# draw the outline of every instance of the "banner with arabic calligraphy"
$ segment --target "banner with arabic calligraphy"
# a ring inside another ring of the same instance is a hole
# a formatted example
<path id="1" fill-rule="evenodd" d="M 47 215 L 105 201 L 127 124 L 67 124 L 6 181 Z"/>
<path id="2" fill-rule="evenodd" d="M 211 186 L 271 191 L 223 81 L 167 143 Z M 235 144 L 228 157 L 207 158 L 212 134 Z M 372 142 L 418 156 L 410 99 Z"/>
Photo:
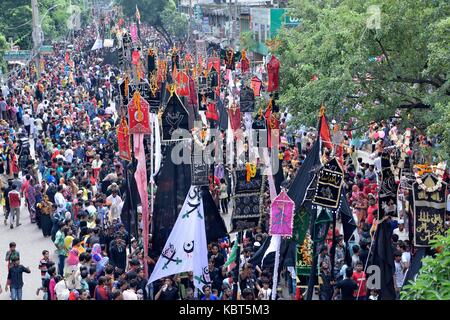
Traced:
<path id="1" fill-rule="evenodd" d="M 344 173 L 336 158 L 332 158 L 320 171 L 318 177 L 318 181 L 315 194 L 312 203 L 324 207 L 333 209 L 337 209 L 339 205 L 343 183 Z"/>
<path id="2" fill-rule="evenodd" d="M 302 245 L 297 246 L 297 253 L 296 270 L 298 275 L 308 276 L 310 275 L 313 262 L 313 254 L 311 237 L 308 233 L 304 240 Z"/>
<path id="3" fill-rule="evenodd" d="M 285 191 L 281 191 L 279 195 L 273 200 L 271 209 L 270 224 L 270 234 L 273 235 L 287 236 L 291 237 L 293 232 L 293 216 L 295 208 L 295 204 L 289 197 Z"/>
<path id="4" fill-rule="evenodd" d="M 380 186 L 379 197 L 379 217 L 380 219 L 387 215 L 391 216 L 396 217 L 398 216 L 397 211 L 397 196 L 398 186 L 395 181 L 395 178 L 390 166 L 390 155 L 386 153 L 383 153 L 381 158 L 382 172 L 382 178 Z"/>
<path id="5" fill-rule="evenodd" d="M 413 230 L 414 234 L 414 245 L 418 247 L 430 247 L 430 242 L 436 235 L 444 235 L 445 231 L 446 198 L 446 192 L 447 184 L 442 181 L 442 189 L 432 192 L 427 192 L 420 188 L 419 184 L 415 182 L 412 187 L 413 188 L 414 210 L 414 218 L 413 216 L 414 226 Z M 433 174 L 429 174 L 423 178 L 425 186 L 434 186 L 438 180 Z"/>

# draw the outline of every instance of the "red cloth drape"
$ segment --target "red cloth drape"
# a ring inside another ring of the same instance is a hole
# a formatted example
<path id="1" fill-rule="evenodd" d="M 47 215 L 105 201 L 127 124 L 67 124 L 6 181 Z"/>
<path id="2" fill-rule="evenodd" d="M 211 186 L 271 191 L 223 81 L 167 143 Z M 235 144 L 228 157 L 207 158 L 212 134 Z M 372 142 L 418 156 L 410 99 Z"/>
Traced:
<path id="1" fill-rule="evenodd" d="M 218 121 L 219 119 L 219 117 L 216 109 L 216 105 L 213 103 L 208 103 L 207 110 L 205 114 L 207 119 L 210 120 Z"/>
<path id="2" fill-rule="evenodd" d="M 250 63 L 248 59 L 249 58 L 243 58 L 241 61 L 241 69 L 242 73 L 245 73 L 249 71 L 250 67 Z"/>
<path id="3" fill-rule="evenodd" d="M 279 73 L 280 63 L 278 59 L 274 56 L 272 56 L 272 57 L 268 64 L 267 63 L 268 77 L 268 87 L 267 91 L 269 92 L 273 92 L 278 90 L 279 88 Z"/>
<path id="4" fill-rule="evenodd" d="M 254 92 L 255 97 L 258 96 L 260 96 L 261 87 L 262 83 L 260 79 L 258 77 L 254 76 L 251 80 L 251 86 Z"/>
<path id="5" fill-rule="evenodd" d="M 185 72 L 181 71 L 177 73 L 177 94 L 180 96 L 189 96 L 190 92 L 189 87 L 189 77 Z"/>
<path id="6" fill-rule="evenodd" d="M 238 107 L 235 108 L 237 109 L 228 109 L 228 113 L 232 130 L 236 130 L 240 128 L 241 124 L 241 119 L 240 108 Z"/>

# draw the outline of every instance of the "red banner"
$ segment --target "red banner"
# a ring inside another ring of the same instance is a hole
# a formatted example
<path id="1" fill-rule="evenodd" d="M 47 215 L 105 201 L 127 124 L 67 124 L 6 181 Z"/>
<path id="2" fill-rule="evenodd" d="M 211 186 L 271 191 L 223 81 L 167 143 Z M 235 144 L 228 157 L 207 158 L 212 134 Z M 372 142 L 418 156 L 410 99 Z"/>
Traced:
<path id="1" fill-rule="evenodd" d="M 119 156 L 122 160 L 131 161 L 132 159 L 131 151 L 130 138 L 129 129 L 125 119 L 123 117 L 117 129 L 118 144 L 119 152 Z"/>
<path id="2" fill-rule="evenodd" d="M 137 90 L 134 94 L 133 99 L 129 102 L 128 106 L 129 124 L 130 125 L 129 132 L 133 134 L 137 133 L 150 134 L 151 132 L 149 117 L 149 113 L 150 107 L 148 102 L 143 99 Z"/>
<path id="3" fill-rule="evenodd" d="M 176 80 L 177 84 L 177 94 L 180 96 L 184 96 L 188 97 L 190 92 L 189 87 L 189 76 L 183 71 L 179 71 L 181 72 L 178 72 Z"/>

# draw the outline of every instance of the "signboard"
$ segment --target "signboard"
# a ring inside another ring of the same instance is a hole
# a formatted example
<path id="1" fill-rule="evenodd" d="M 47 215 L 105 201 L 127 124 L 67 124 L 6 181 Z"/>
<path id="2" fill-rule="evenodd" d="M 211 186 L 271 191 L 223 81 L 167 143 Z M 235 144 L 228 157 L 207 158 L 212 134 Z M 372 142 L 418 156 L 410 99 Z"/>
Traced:
<path id="1" fill-rule="evenodd" d="M 435 191 L 430 192 L 421 188 L 418 182 L 415 182 L 412 187 L 413 189 L 414 209 L 413 211 L 414 215 L 413 219 L 414 223 L 414 246 L 421 247 L 430 247 L 430 240 L 434 239 L 437 235 L 445 235 L 446 196 L 447 183 L 441 182 L 442 186 Z M 438 180 L 436 176 L 432 174 L 427 174 L 422 177 L 423 184 L 428 188 L 432 188 L 436 186 Z"/>
<path id="2" fill-rule="evenodd" d="M 205 33 L 209 33 L 213 32 L 211 30 L 211 26 L 209 24 L 209 17 L 203 17 L 202 24 L 202 31 Z"/>
<path id="3" fill-rule="evenodd" d="M 54 53 L 53 46 L 47 45 L 49 46 L 41 46 L 39 50 L 40 53 L 44 55 L 50 54 L 48 55 L 50 55 Z"/>
<path id="4" fill-rule="evenodd" d="M 298 18 L 293 17 L 288 15 L 286 15 L 284 25 L 287 27 L 297 27 L 300 23 L 300 19 Z"/>
<path id="5" fill-rule="evenodd" d="M 194 7 L 194 14 L 195 20 L 201 21 L 203 17 L 203 12 L 201 6 L 199 4 L 195 4 Z"/>
<path id="6" fill-rule="evenodd" d="M 6 51 L 4 55 L 4 60 L 9 62 L 10 61 L 28 61 L 31 57 L 31 51 L 29 50 L 20 50 L 16 51 Z"/>

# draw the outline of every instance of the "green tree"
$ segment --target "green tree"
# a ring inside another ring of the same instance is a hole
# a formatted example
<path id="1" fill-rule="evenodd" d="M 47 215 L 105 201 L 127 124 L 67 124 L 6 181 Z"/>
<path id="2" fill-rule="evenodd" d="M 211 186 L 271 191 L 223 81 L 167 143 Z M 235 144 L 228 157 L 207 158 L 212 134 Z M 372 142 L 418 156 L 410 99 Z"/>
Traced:
<path id="1" fill-rule="evenodd" d="M 7 71 L 6 70 L 6 68 L 5 61 L 3 60 L 3 56 L 1 53 L 8 48 L 8 45 L 6 39 L 4 35 L 0 33 L 0 67 L 3 72 Z"/>
<path id="2" fill-rule="evenodd" d="M 257 47 L 257 43 L 253 36 L 253 34 L 251 31 L 247 31 L 242 33 L 240 39 L 240 44 L 241 48 L 245 49 L 249 52 L 255 51 Z"/>
<path id="3" fill-rule="evenodd" d="M 448 76 L 450 53 L 448 42 L 448 33 L 450 29 L 449 2 L 442 0 L 427 1 L 417 0 L 406 1 L 388 0 L 324 0 L 319 2 L 311 0 L 290 0 L 291 14 L 301 19 L 302 23 L 299 28 L 282 30 L 279 38 L 282 44 L 277 51 L 281 62 L 281 103 L 288 108 L 298 123 L 313 125 L 319 108 L 324 103 L 330 116 L 338 121 L 346 121 L 353 117 L 356 121 L 355 127 L 361 126 L 366 128 L 365 124 L 372 120 L 381 120 L 394 115 L 396 108 L 401 108 L 405 126 L 414 126 L 423 131 L 431 129 L 430 124 L 437 123 L 449 117 L 441 112 L 448 109 L 450 95 Z M 373 28 L 367 23 L 373 16 L 368 9 L 370 5 L 377 5 L 380 11 L 380 29 Z M 435 128 L 434 134 L 444 133 L 444 126 Z M 446 154 L 450 153 L 450 139 L 446 139 L 444 146 L 448 147 Z M 313 81 L 315 75 L 318 79 Z"/>
<path id="4" fill-rule="evenodd" d="M 141 22 L 145 22 L 154 27 L 157 32 L 171 45 L 173 44 L 171 36 L 171 31 L 168 30 L 170 23 L 166 18 L 166 23 L 164 23 L 164 17 L 168 17 L 170 15 L 167 10 L 172 11 L 176 11 L 176 6 L 174 0 L 116 0 L 116 3 L 122 6 L 124 15 L 134 19 L 136 11 L 136 5 L 140 12 L 141 18 Z"/>
<path id="5" fill-rule="evenodd" d="M 450 300 L 450 230 L 448 230 L 446 236 L 438 236 L 432 242 L 435 249 L 439 248 L 440 252 L 435 255 L 435 257 L 425 257 L 422 261 L 422 267 L 416 280 L 404 285 L 401 294 L 401 300 Z"/>
<path id="6" fill-rule="evenodd" d="M 166 26 L 167 31 L 172 38 L 178 40 L 176 41 L 185 42 L 187 38 L 189 30 L 188 29 L 188 25 L 189 21 L 187 16 L 177 11 L 174 2 L 170 3 L 166 6 L 161 15 L 161 19 L 164 26 Z"/>
<path id="7" fill-rule="evenodd" d="M 33 47 L 32 30 L 32 12 L 30 0 L 2 0 L 0 15 L 0 28 L 7 41 L 11 37 L 15 45 L 17 45 L 22 49 L 29 49 Z M 67 35 L 68 33 L 67 23 L 70 16 L 70 13 L 68 9 L 70 4 L 77 5 L 83 10 L 82 0 L 39 0 L 39 7 L 41 22 L 45 42 L 49 43 L 53 40 L 57 40 Z"/>

